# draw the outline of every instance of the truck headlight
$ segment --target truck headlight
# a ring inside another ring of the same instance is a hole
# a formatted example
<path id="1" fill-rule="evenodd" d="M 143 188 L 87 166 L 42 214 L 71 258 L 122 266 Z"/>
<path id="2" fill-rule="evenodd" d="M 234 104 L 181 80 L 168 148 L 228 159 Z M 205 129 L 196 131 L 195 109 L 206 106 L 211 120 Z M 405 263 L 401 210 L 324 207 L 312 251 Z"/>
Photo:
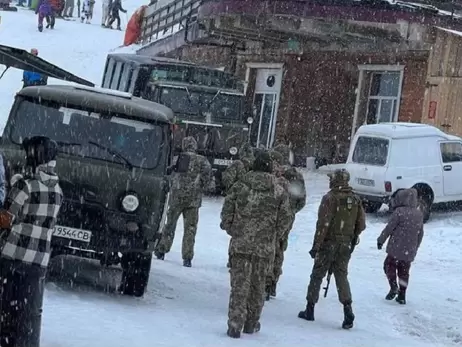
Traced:
<path id="1" fill-rule="evenodd" d="M 123 199 L 121 203 L 124 210 L 128 212 L 134 212 L 139 206 L 139 200 L 136 196 L 132 194 L 127 194 Z"/>
<path id="2" fill-rule="evenodd" d="M 231 147 L 229 150 L 230 154 L 232 155 L 236 155 L 238 153 L 238 149 L 235 147 Z"/>

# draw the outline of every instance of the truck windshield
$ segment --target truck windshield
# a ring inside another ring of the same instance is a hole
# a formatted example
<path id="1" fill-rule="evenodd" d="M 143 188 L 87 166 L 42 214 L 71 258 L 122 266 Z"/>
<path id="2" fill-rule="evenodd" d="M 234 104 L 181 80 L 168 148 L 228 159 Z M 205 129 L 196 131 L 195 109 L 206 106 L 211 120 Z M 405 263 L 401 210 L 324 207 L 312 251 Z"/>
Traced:
<path id="1" fill-rule="evenodd" d="M 149 169 L 155 168 L 158 164 L 159 153 L 163 142 L 163 127 L 154 124 L 126 119 L 119 115 L 106 113 L 103 117 L 99 114 L 75 108 L 62 107 L 53 103 L 48 103 L 42 100 L 40 104 L 24 100 L 20 104 L 12 121 L 11 141 L 17 144 L 21 144 L 24 138 L 38 135 L 50 137 L 58 143 L 61 152 L 71 155 L 92 158 L 119 163 L 125 165 Z"/>
<path id="2" fill-rule="evenodd" d="M 353 154 L 352 159 L 354 163 L 371 165 L 384 166 L 387 161 L 389 144 L 389 140 L 383 138 L 364 136 L 360 136 L 357 140 Z"/>
<path id="3" fill-rule="evenodd" d="M 160 94 L 160 103 L 170 108 L 176 113 L 198 121 L 217 123 L 242 123 L 241 104 L 244 96 L 223 93 L 218 91 L 213 92 L 192 90 L 186 88 L 161 87 Z"/>

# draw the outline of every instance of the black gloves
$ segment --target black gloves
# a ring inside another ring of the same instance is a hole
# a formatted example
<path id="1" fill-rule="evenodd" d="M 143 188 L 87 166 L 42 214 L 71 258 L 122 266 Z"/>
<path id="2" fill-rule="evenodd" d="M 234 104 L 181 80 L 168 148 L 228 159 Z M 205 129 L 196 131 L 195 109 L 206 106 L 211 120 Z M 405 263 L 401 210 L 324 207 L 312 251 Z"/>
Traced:
<path id="1" fill-rule="evenodd" d="M 382 249 L 383 244 L 378 241 L 377 242 L 377 249 L 380 250 Z"/>
<path id="2" fill-rule="evenodd" d="M 309 252 L 309 253 L 312 258 L 313 259 L 315 259 L 316 258 L 317 250 L 311 249 Z"/>

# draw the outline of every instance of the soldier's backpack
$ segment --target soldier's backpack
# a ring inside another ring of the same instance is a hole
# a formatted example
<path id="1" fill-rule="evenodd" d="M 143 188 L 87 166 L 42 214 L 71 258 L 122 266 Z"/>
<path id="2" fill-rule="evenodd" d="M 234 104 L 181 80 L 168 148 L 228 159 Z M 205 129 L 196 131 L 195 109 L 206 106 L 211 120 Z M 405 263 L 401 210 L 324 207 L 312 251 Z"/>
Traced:
<path id="1" fill-rule="evenodd" d="M 185 173 L 189 171 L 190 159 L 191 158 L 189 154 L 185 153 L 180 153 L 175 166 L 174 169 L 175 172 L 181 173 Z"/>

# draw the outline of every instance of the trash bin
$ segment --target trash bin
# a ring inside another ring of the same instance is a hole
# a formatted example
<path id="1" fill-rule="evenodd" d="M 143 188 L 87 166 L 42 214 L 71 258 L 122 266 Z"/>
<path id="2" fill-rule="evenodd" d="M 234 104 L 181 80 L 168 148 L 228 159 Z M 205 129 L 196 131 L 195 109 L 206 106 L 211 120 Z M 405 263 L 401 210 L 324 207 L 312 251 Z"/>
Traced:
<path id="1" fill-rule="evenodd" d="M 38 5 L 38 0 L 31 0 L 30 2 L 31 6 L 30 4 L 30 9 L 35 11 Z"/>

